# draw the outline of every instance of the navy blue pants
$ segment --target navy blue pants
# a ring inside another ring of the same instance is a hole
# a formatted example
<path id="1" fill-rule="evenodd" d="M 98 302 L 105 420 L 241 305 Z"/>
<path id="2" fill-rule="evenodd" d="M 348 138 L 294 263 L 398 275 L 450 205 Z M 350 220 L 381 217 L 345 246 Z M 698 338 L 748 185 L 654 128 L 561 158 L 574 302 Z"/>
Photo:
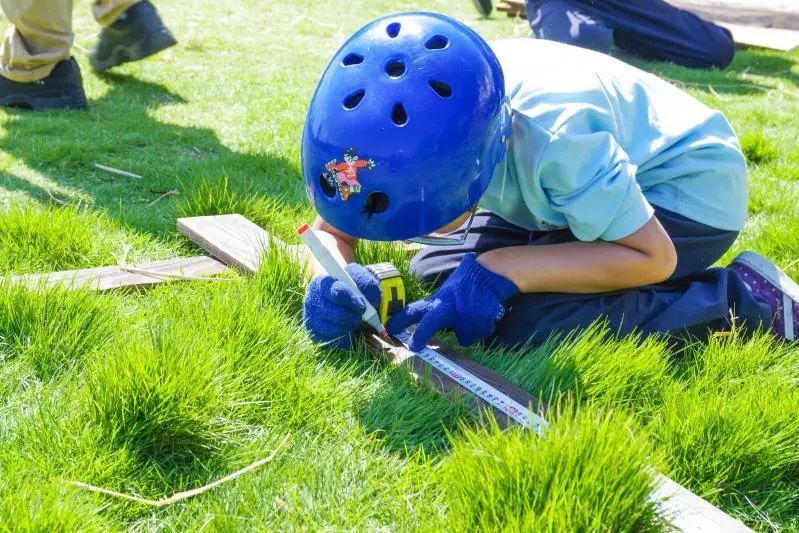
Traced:
<path id="1" fill-rule="evenodd" d="M 728 30 L 706 21 L 690 12 L 676 8 L 661 0 L 526 0 L 527 16 L 536 37 L 561 42 L 608 53 L 614 43 L 622 50 L 650 59 L 666 61 L 693 68 L 724 68 L 730 64 L 735 52 L 734 43 Z"/>
<path id="2" fill-rule="evenodd" d="M 533 293 L 519 295 L 506 302 L 506 313 L 498 325 L 494 340 L 506 345 L 517 345 L 529 341 L 538 345 L 552 334 L 584 329 L 599 318 L 606 319 L 611 329 L 621 335 L 637 331 L 645 336 L 655 333 L 669 334 L 678 337 L 707 338 L 709 332 L 729 329 L 733 312 L 738 324 L 756 327 L 771 324 L 773 313 L 768 303 L 751 294 L 735 271 L 724 268 L 708 268 L 724 254 L 737 237 L 737 232 L 720 230 L 704 225 L 672 212 L 656 207 L 654 212 L 674 243 L 678 257 L 677 267 L 671 278 L 664 283 L 611 293 L 588 294 Z M 413 258 L 411 268 L 415 274 L 433 285 L 440 285 L 457 266 L 465 253 L 475 252 L 479 254 L 498 248 L 525 245 L 535 246 L 576 241 L 570 230 L 542 232 L 530 231 L 514 225 L 489 212 L 480 212 L 476 216 L 465 245 L 446 247 L 426 247 Z"/>

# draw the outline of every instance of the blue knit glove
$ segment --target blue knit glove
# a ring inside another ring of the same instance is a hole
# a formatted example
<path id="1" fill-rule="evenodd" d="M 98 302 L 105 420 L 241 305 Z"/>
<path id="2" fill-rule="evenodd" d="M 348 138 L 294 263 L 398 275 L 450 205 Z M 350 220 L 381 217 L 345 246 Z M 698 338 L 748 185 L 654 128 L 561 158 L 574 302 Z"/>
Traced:
<path id="1" fill-rule="evenodd" d="M 365 306 L 360 297 L 346 284 L 330 276 L 317 276 L 311 280 L 306 290 L 303 308 L 303 322 L 313 340 L 327 343 L 331 346 L 346 349 L 352 345 L 353 333 L 360 327 Z M 356 263 L 351 263 L 345 269 L 370 303 L 377 308 L 381 297 L 381 292 L 377 278 L 362 266 Z"/>
<path id="2" fill-rule="evenodd" d="M 504 313 L 503 302 L 519 293 L 517 286 L 510 280 L 483 267 L 476 259 L 476 254 L 471 253 L 464 256 L 459 266 L 439 289 L 427 299 L 412 303 L 388 320 L 387 328 L 390 333 L 398 334 L 412 324 L 419 323 L 409 342 L 410 350 L 417 351 L 423 349 L 428 339 L 438 331 L 444 329 L 453 329 L 460 345 L 466 346 L 489 336 L 495 331 L 496 323 Z"/>

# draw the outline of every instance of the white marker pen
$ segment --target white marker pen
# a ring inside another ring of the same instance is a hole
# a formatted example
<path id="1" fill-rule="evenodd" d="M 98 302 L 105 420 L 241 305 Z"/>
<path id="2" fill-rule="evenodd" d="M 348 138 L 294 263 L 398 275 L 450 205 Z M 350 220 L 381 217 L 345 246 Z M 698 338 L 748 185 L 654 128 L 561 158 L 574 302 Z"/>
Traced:
<path id="1" fill-rule="evenodd" d="M 381 322 L 377 311 L 366 298 L 346 271 L 345 266 L 340 258 L 335 256 L 321 241 L 312 229 L 306 224 L 297 230 L 297 231 L 311 251 L 314 257 L 329 275 L 346 284 L 361 298 L 366 308 L 362 316 L 363 320 L 377 331 L 381 337 L 387 338 L 389 335 L 385 328 Z"/>

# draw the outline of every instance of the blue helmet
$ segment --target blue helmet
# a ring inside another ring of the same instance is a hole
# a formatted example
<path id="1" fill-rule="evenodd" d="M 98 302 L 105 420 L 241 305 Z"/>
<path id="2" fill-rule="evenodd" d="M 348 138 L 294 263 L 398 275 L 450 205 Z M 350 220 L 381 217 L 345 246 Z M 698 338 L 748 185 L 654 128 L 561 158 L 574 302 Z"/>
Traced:
<path id="1" fill-rule="evenodd" d="M 302 144 L 302 164 L 307 194 L 323 220 L 351 236 L 373 240 L 403 240 L 429 233 L 448 224 L 477 203 L 485 191 L 497 165 L 504 159 L 510 126 L 510 112 L 500 63 L 486 42 L 470 28 L 451 18 L 434 13 L 414 12 L 388 16 L 369 23 L 353 35 L 333 57 L 322 76 L 311 102 L 304 128 Z"/>

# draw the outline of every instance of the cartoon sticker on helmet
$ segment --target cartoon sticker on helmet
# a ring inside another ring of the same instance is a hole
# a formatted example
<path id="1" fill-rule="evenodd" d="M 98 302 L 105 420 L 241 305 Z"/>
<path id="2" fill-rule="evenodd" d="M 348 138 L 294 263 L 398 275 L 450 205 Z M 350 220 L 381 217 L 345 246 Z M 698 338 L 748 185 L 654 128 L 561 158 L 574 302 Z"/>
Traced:
<path id="1" fill-rule="evenodd" d="M 360 169 L 365 168 L 369 170 L 373 169 L 376 165 L 373 159 L 363 160 L 359 158 L 357 151 L 353 148 L 349 148 L 344 151 L 343 157 L 343 161 L 339 162 L 335 159 L 327 163 L 323 175 L 327 181 L 331 186 L 336 187 L 342 200 L 347 201 L 350 196 L 361 192 L 361 185 L 358 179 L 358 174 Z"/>

